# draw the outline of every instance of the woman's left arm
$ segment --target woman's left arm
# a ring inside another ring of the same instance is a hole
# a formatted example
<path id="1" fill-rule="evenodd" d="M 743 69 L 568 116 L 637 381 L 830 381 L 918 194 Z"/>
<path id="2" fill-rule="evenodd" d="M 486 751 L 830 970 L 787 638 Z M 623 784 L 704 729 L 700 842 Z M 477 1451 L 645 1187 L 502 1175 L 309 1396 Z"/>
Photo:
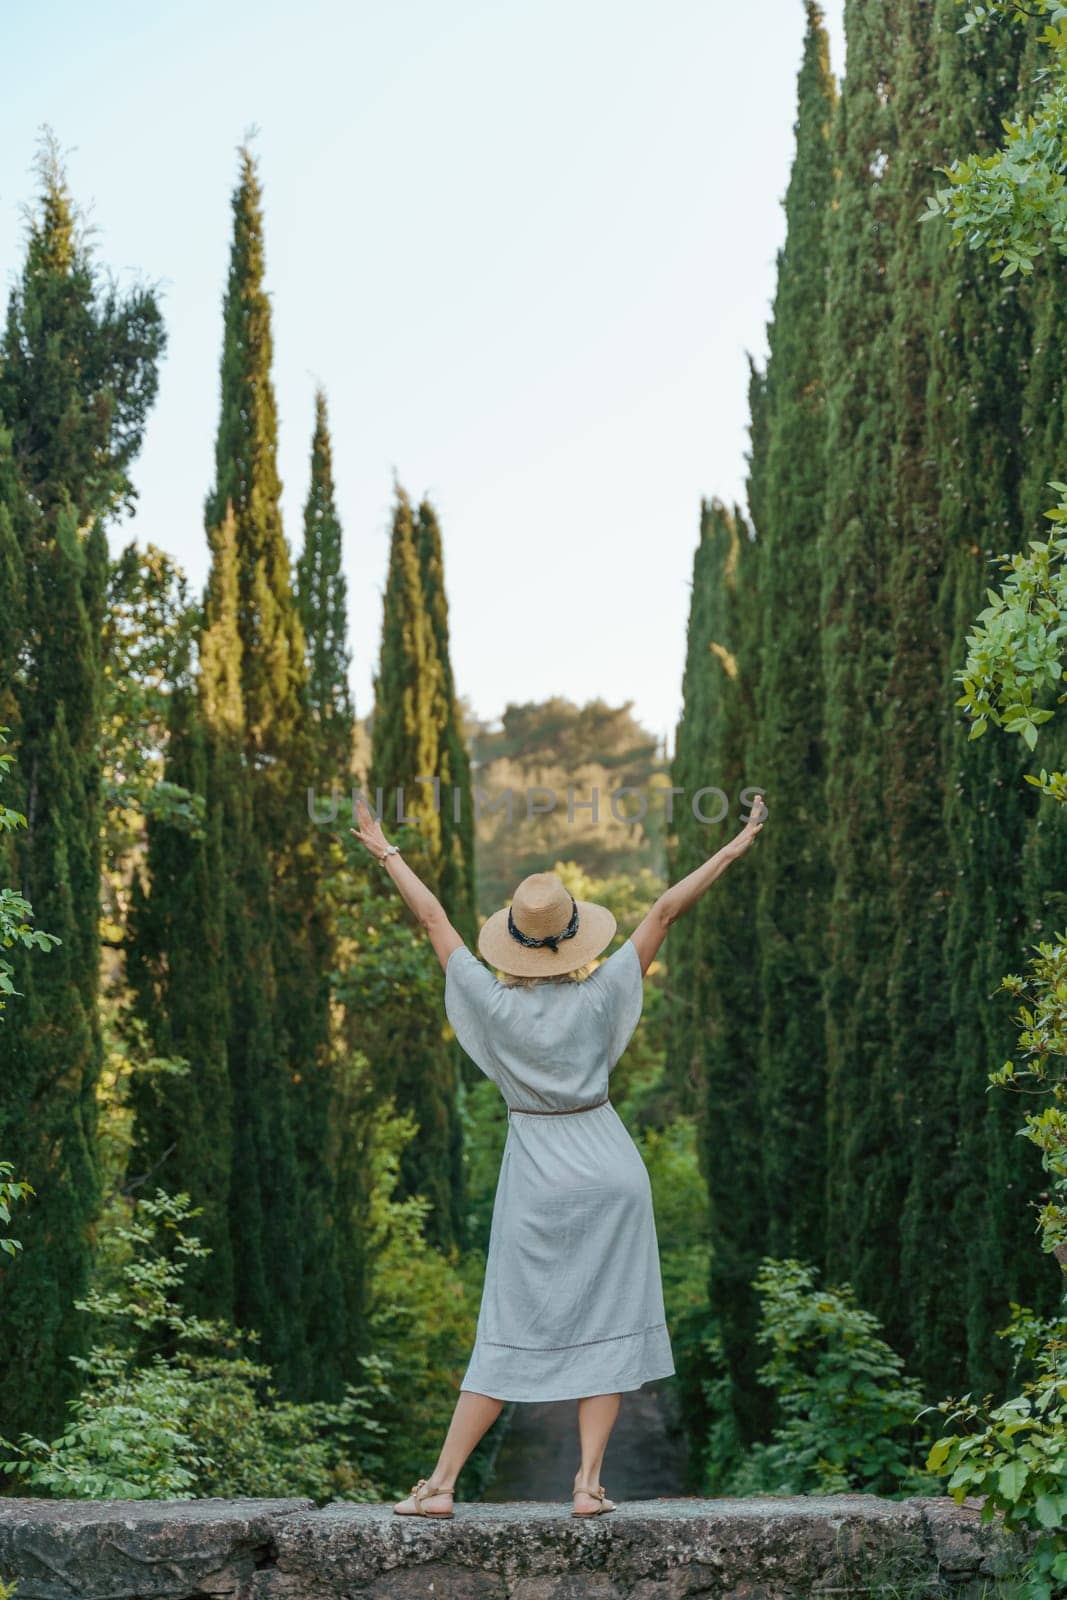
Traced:
<path id="1" fill-rule="evenodd" d="M 450 922 L 440 901 L 405 861 L 399 852 L 393 852 L 385 859 L 384 866 L 405 901 L 429 936 L 443 969 L 456 948 L 465 942 Z M 357 814 L 360 826 L 349 830 L 379 861 L 389 843 L 361 794 L 357 803 Z"/>

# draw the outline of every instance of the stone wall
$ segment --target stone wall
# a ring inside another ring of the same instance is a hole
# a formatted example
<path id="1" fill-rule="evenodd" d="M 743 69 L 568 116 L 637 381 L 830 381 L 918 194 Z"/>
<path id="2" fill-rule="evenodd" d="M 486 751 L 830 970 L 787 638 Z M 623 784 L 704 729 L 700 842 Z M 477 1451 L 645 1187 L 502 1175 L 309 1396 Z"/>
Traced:
<path id="1" fill-rule="evenodd" d="M 976 1500 L 958 1507 L 946 1497 L 895 1501 L 860 1495 L 635 1501 L 594 1519 L 573 1519 L 568 1505 L 458 1503 L 452 1520 L 398 1517 L 387 1506 L 335 1503 L 319 1508 L 305 1500 L 56 1501 L 28 1498 L 0 1499 L 0 1578 L 17 1581 L 16 1600 L 388 1600 L 736 1600 L 786 1600 L 874 1595 L 988 1598 L 990 1578 L 1017 1563 L 1023 1547 L 996 1526 L 981 1523 Z"/>

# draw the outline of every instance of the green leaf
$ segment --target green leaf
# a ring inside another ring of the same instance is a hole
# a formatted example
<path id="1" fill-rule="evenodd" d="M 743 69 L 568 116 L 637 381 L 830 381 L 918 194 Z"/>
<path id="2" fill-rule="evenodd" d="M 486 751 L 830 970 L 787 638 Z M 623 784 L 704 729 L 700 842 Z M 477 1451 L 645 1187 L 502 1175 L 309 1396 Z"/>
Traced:
<path id="1" fill-rule="evenodd" d="M 1043 1527 L 1050 1528 L 1060 1527 L 1063 1522 L 1063 1512 L 1060 1501 L 1046 1494 L 1040 1494 L 1034 1502 L 1034 1512 L 1038 1521 Z"/>
<path id="2" fill-rule="evenodd" d="M 1010 1501 L 1018 1499 L 1029 1475 L 1029 1469 L 1024 1461 L 1017 1459 L 1008 1462 L 999 1469 L 998 1480 L 1002 1492 Z"/>

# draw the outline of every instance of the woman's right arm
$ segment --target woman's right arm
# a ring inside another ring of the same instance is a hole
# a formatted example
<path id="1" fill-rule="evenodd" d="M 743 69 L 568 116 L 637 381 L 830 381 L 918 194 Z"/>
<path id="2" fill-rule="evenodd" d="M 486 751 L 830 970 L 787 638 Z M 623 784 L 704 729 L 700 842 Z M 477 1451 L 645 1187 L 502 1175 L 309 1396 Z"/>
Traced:
<path id="1" fill-rule="evenodd" d="M 747 851 L 760 831 L 769 813 L 763 796 L 759 796 L 747 823 L 739 834 L 687 876 L 664 891 L 631 936 L 639 957 L 642 974 L 646 973 L 656 955 L 671 924 L 695 903 L 712 883 L 735 861 Z"/>
<path id="2" fill-rule="evenodd" d="M 397 852 L 385 857 L 385 869 L 405 901 L 429 936 L 442 968 L 446 970 L 449 957 L 464 940 L 451 923 L 438 898 Z M 380 824 L 372 815 L 364 797 L 360 794 L 357 804 L 358 828 L 349 829 L 380 862 L 388 843 Z"/>

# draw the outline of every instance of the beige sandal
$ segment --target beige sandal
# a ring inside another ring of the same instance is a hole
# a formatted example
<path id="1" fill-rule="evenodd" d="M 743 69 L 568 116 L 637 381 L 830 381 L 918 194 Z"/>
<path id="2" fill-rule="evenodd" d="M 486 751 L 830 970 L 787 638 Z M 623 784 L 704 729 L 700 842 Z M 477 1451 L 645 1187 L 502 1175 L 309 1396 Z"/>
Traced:
<path id="1" fill-rule="evenodd" d="M 452 1507 L 444 1511 L 439 1510 L 435 1511 L 425 1509 L 423 1505 L 424 1500 L 444 1495 L 452 1497 L 453 1491 L 435 1486 L 428 1480 L 420 1478 L 412 1488 L 408 1497 L 413 1503 L 412 1509 L 402 1509 L 406 1504 L 406 1500 L 393 1505 L 394 1514 L 405 1515 L 416 1515 L 426 1517 L 451 1518 L 454 1514 Z"/>
<path id="2" fill-rule="evenodd" d="M 600 1505 L 594 1511 L 582 1511 L 572 1508 L 572 1516 L 597 1516 L 616 1509 L 615 1502 L 605 1499 L 605 1492 L 602 1485 L 591 1486 L 577 1485 L 572 1492 L 572 1498 L 582 1493 L 600 1501 Z"/>

